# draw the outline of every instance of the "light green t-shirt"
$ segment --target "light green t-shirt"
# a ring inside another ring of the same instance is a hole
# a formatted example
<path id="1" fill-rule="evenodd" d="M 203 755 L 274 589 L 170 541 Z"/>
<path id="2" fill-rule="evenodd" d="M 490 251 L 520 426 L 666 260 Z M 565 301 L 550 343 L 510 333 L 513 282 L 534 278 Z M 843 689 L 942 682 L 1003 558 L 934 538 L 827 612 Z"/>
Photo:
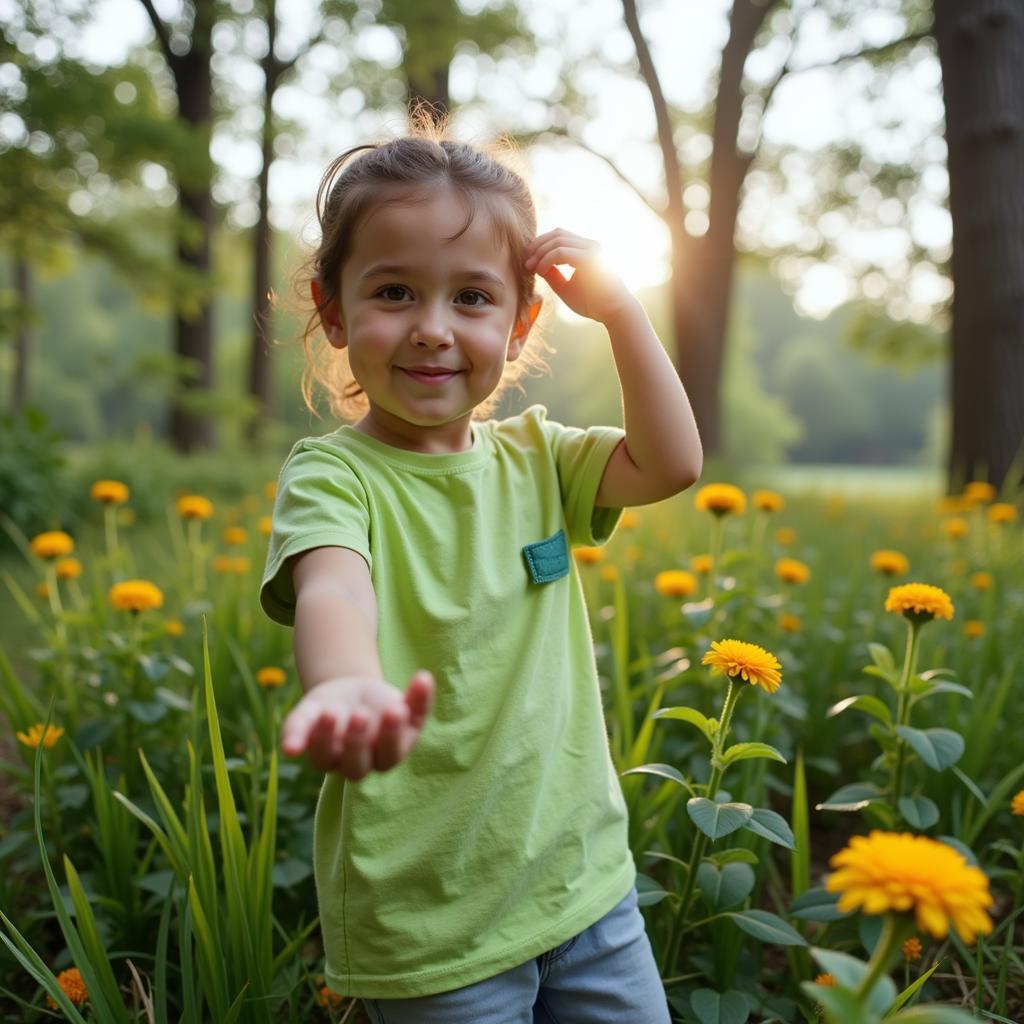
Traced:
<path id="1" fill-rule="evenodd" d="M 598 921 L 628 893 L 637 876 L 627 839 L 627 812 L 609 749 L 589 624 L 572 546 L 607 542 L 623 510 L 594 507 L 596 493 L 609 457 L 625 433 L 609 426 L 582 430 L 547 421 L 545 408 L 536 404 L 516 417 L 472 424 L 473 446 L 464 452 L 434 455 L 397 449 L 348 427 L 296 443 L 281 472 L 261 596 L 262 608 L 277 622 L 293 625 L 295 596 L 286 558 L 316 546 L 345 546 L 362 554 L 369 567 L 379 609 L 378 646 L 384 678 L 402 691 L 417 668 L 430 669 L 436 680 L 435 703 L 417 743 L 398 766 L 355 782 L 327 773 L 315 812 L 314 865 L 329 987 L 343 995 L 376 998 L 420 997 L 472 984 L 535 958 Z"/>

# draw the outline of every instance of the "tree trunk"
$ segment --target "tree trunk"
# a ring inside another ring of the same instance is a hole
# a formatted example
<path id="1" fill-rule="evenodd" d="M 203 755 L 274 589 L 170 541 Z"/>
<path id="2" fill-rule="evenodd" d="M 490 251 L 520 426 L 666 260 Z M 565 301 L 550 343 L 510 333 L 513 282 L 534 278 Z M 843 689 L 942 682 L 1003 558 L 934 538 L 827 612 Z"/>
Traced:
<path id="1" fill-rule="evenodd" d="M 934 0 L 934 27 L 942 72 L 953 240 L 952 273 L 954 284 L 951 375 L 952 431 L 948 467 L 950 490 L 956 493 L 968 479 L 986 479 L 998 487 L 1003 483 L 1024 441 L 1024 126 L 1024 4 L 1018 0 Z M 1016 466 L 1014 485 L 1022 479 L 1021 465 Z"/>
<path id="2" fill-rule="evenodd" d="M 213 300 L 202 298 L 197 315 L 191 316 L 179 311 L 175 320 L 175 345 L 177 355 L 195 361 L 197 373 L 180 378 L 177 394 L 172 399 L 169 427 L 170 440 L 177 450 L 184 452 L 213 447 L 217 441 L 211 414 L 188 409 L 187 392 L 199 389 L 207 390 L 213 388 Z M 170 64 L 176 86 L 180 118 L 204 141 L 207 160 L 212 123 L 211 39 L 215 13 L 213 0 L 197 0 L 190 49 L 186 54 L 172 57 Z M 208 280 L 211 270 L 211 242 L 213 230 L 212 167 L 210 163 L 205 179 L 198 183 L 189 175 L 184 183 L 179 178 L 179 204 L 181 212 L 194 223 L 182 225 L 178 245 L 179 261 Z M 189 237 L 193 231 L 198 231 L 198 241 Z"/>
<path id="3" fill-rule="evenodd" d="M 673 264 L 672 285 L 673 323 L 678 350 L 677 366 L 692 406 L 706 456 L 719 453 L 723 446 L 721 423 L 721 381 L 726 349 L 731 289 L 735 256 L 735 229 L 742 185 L 752 158 L 738 150 L 738 134 L 743 98 L 742 77 L 746 60 L 752 49 L 757 34 L 774 3 L 754 0 L 735 0 L 730 16 L 730 35 L 723 52 L 713 125 L 713 146 L 708 184 L 710 189 L 709 226 L 705 235 L 697 239 L 680 230 L 673 230 Z"/>
<path id="4" fill-rule="evenodd" d="M 17 413 L 28 404 L 28 374 L 30 358 L 32 329 L 29 314 L 31 299 L 31 273 L 29 263 L 20 254 L 15 258 L 14 270 L 16 303 L 20 314 L 14 342 L 14 371 L 12 384 L 11 407 L 13 413 Z"/>
<path id="5" fill-rule="evenodd" d="M 258 180 L 258 217 L 253 240 L 253 317 L 249 377 L 249 393 L 257 401 L 257 408 L 250 426 L 252 441 L 257 441 L 269 419 L 271 411 L 270 346 L 270 322 L 271 316 L 270 281 L 271 234 L 268 193 L 269 172 L 273 159 L 274 126 L 273 121 L 273 100 L 279 83 L 282 67 L 275 56 L 276 22 L 276 0 L 270 0 L 267 16 L 268 52 L 262 63 L 265 79 L 262 139 L 262 164 Z"/>

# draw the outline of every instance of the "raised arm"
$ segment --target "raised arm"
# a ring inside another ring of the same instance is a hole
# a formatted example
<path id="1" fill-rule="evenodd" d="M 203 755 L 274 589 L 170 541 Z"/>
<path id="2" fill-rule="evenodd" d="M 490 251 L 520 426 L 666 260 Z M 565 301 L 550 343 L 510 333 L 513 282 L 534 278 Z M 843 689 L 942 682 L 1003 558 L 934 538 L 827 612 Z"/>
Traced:
<path id="1" fill-rule="evenodd" d="M 434 678 L 428 671 L 416 672 L 404 693 L 383 679 L 377 648 L 377 605 L 367 564 L 359 553 L 343 547 L 322 547 L 300 554 L 290 563 L 296 594 L 294 648 L 299 677 L 306 694 L 285 719 L 281 746 L 289 757 L 306 753 L 313 769 L 337 772 L 356 782 L 373 770 L 386 771 L 403 759 L 417 740 L 433 702 Z"/>

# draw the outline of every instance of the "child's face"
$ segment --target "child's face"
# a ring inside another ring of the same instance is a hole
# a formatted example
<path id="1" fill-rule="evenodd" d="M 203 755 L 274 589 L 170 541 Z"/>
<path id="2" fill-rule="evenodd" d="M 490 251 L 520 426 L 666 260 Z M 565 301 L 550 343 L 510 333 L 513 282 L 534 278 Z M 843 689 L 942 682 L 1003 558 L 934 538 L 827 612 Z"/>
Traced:
<path id="1" fill-rule="evenodd" d="M 336 348 L 348 347 L 351 371 L 369 400 L 369 413 L 356 427 L 398 447 L 438 452 L 463 450 L 471 446 L 470 413 L 498 387 L 506 362 L 518 358 L 533 318 L 517 316 L 518 293 L 509 245 L 498 241 L 489 211 L 477 208 L 468 229 L 452 240 L 468 219 L 465 205 L 450 188 L 440 188 L 421 201 L 389 204 L 376 208 L 360 226 L 342 269 L 338 305 L 323 315 L 329 339 Z M 414 373 L 419 366 L 447 370 L 447 375 L 422 376 Z"/>

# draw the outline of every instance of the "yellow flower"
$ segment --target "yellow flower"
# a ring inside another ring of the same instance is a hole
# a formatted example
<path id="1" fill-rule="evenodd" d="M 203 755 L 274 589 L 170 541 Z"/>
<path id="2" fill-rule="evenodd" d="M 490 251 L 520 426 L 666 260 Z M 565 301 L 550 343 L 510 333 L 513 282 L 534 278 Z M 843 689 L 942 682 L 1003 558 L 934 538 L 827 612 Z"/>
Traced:
<path id="1" fill-rule="evenodd" d="M 779 625 L 782 630 L 786 632 L 795 633 L 800 631 L 802 627 L 802 622 L 798 616 L 788 613 L 784 613 L 780 616 Z"/>
<path id="2" fill-rule="evenodd" d="M 963 498 L 971 502 L 989 502 L 994 501 L 998 494 L 996 488 L 992 485 L 983 481 L 971 481 L 964 487 Z"/>
<path id="3" fill-rule="evenodd" d="M 987 510 L 987 516 L 990 521 L 1001 524 L 1015 521 L 1018 515 L 1017 509 L 1013 504 L 1002 502 L 998 502 L 990 506 Z"/>
<path id="4" fill-rule="evenodd" d="M 777 561 L 775 571 L 779 579 L 786 583 L 801 584 L 808 582 L 811 576 L 810 568 L 798 559 L 784 558 Z"/>
<path id="5" fill-rule="evenodd" d="M 264 516 L 259 518 L 258 528 L 261 535 L 268 538 L 272 532 L 272 516 Z"/>
<path id="6" fill-rule="evenodd" d="M 655 578 L 655 588 L 660 595 L 671 597 L 683 597 L 694 593 L 697 589 L 697 581 L 693 574 L 684 570 L 667 570 L 657 574 Z"/>
<path id="7" fill-rule="evenodd" d="M 183 635 L 185 631 L 185 627 L 181 620 L 176 618 L 172 618 L 167 621 L 164 628 L 167 635 L 177 637 Z"/>
<path id="8" fill-rule="evenodd" d="M 702 664 L 709 665 L 733 677 L 737 675 L 752 685 L 758 685 L 768 693 L 773 693 L 779 688 L 781 680 L 781 665 L 772 653 L 754 644 L 732 639 L 724 639 L 711 643 L 711 649 L 703 656 Z"/>
<path id="9" fill-rule="evenodd" d="M 983 622 L 979 620 L 969 620 L 965 622 L 963 631 L 965 636 L 972 639 L 978 638 L 984 635 L 985 630 L 985 626 Z"/>
<path id="10" fill-rule="evenodd" d="M 618 526 L 623 529 L 635 529 L 638 524 L 639 518 L 636 512 L 631 510 L 627 510 L 622 513 Z"/>
<path id="11" fill-rule="evenodd" d="M 256 681 L 261 687 L 268 688 L 274 688 L 282 686 L 286 681 L 286 673 L 278 667 L 268 666 L 259 669 L 256 674 Z"/>
<path id="12" fill-rule="evenodd" d="M 906 556 L 896 550 L 877 550 L 871 555 L 870 562 L 871 568 L 883 575 L 889 576 L 904 575 L 909 571 L 909 562 Z"/>
<path id="13" fill-rule="evenodd" d="M 776 531 L 775 536 L 777 543 L 783 546 L 791 546 L 796 542 L 797 536 L 795 529 L 787 527 L 781 527 Z"/>
<path id="14" fill-rule="evenodd" d="M 54 558 L 69 555 L 74 551 L 74 541 L 68 534 L 62 531 L 50 531 L 36 535 L 30 542 L 31 549 L 38 557 L 47 558 Z"/>
<path id="15" fill-rule="evenodd" d="M 604 557 L 604 550 L 600 547 L 588 547 L 584 546 L 574 548 L 572 552 L 573 556 L 579 564 L 596 564 L 602 561 Z"/>
<path id="16" fill-rule="evenodd" d="M 116 608 L 134 613 L 162 607 L 164 598 L 161 590 L 151 582 L 144 580 L 127 580 L 114 585 L 109 592 L 108 598 L 111 605 Z"/>
<path id="17" fill-rule="evenodd" d="M 215 571 L 220 574 L 232 574 L 243 575 L 249 571 L 251 563 L 247 557 L 243 556 L 238 556 L 234 557 L 225 555 L 219 555 L 214 558 L 213 565 Z"/>
<path id="18" fill-rule="evenodd" d="M 956 515 L 966 510 L 968 506 L 961 495 L 946 495 L 939 499 L 937 506 L 938 512 L 942 515 Z"/>
<path id="19" fill-rule="evenodd" d="M 600 575 L 602 580 L 606 582 L 615 582 L 619 577 L 619 570 L 614 566 L 608 565 L 602 567 Z"/>
<path id="20" fill-rule="evenodd" d="M 1024 788 L 1016 793 L 1012 799 L 1011 808 L 1013 814 L 1019 816 L 1024 816 Z"/>
<path id="21" fill-rule="evenodd" d="M 82 573 L 82 566 L 80 561 L 75 558 L 71 557 L 58 559 L 55 564 L 55 568 L 58 579 L 67 580 L 74 579 L 80 577 Z"/>
<path id="22" fill-rule="evenodd" d="M 85 1004 L 88 998 L 88 993 L 80 971 L 74 967 L 62 971 L 57 977 L 57 983 L 68 998 L 77 1008 Z M 58 1004 L 47 994 L 47 1001 L 51 1009 L 57 1010 Z"/>
<path id="23" fill-rule="evenodd" d="M 951 924 L 964 942 L 972 942 L 977 934 L 989 934 L 993 926 L 986 910 L 993 905 L 987 876 L 979 869 L 969 865 L 964 857 L 952 847 L 925 836 L 874 830 L 867 836 L 854 836 L 848 846 L 831 858 L 830 865 L 837 870 L 827 878 L 827 891 L 841 893 L 837 908 L 842 912 L 860 909 L 867 914 L 913 911 L 918 930 L 944 939 Z"/>
<path id="24" fill-rule="evenodd" d="M 37 723 L 24 732 L 20 731 L 16 732 L 17 739 L 23 744 L 32 748 L 38 748 L 41 744 L 46 749 L 52 748 L 65 731 L 62 727 L 48 726 L 44 732 L 43 723 Z"/>
<path id="25" fill-rule="evenodd" d="M 915 962 L 921 958 L 922 952 L 922 945 L 919 939 L 915 936 L 911 936 L 903 942 L 902 948 L 904 959 L 910 962 Z"/>
<path id="26" fill-rule="evenodd" d="M 265 484 L 263 490 L 265 497 L 269 500 L 275 500 L 277 489 L 277 484 L 275 480 L 274 482 L 269 482 Z"/>
<path id="27" fill-rule="evenodd" d="M 214 510 L 212 502 L 208 499 L 202 496 L 186 494 L 180 497 L 177 502 L 177 510 L 180 517 L 184 519 L 208 519 L 212 517 Z"/>
<path id="28" fill-rule="evenodd" d="M 746 498 L 743 492 L 735 485 L 720 483 L 704 485 L 696 494 L 694 500 L 695 509 L 708 511 L 717 516 L 723 516 L 732 513 L 740 514 L 745 510 Z"/>
<path id="29" fill-rule="evenodd" d="M 821 973 L 814 978 L 814 983 L 820 985 L 827 987 L 837 987 L 837 979 L 830 973 Z"/>
<path id="30" fill-rule="evenodd" d="M 775 492 L 767 490 L 755 490 L 752 496 L 752 501 L 755 508 L 769 513 L 778 511 L 783 508 L 785 503 L 783 497 L 779 494 Z"/>
<path id="31" fill-rule="evenodd" d="M 90 494 L 92 499 L 100 502 L 112 504 L 122 504 L 128 500 L 129 490 L 125 484 L 119 481 L 111 480 L 100 480 L 93 483 Z"/>
<path id="32" fill-rule="evenodd" d="M 713 560 L 711 555 L 707 554 L 699 554 L 691 557 L 690 565 L 694 572 L 702 575 L 706 575 L 710 574 L 713 568 Z"/>
<path id="33" fill-rule="evenodd" d="M 971 585 L 976 589 L 980 591 L 986 591 L 992 588 L 993 582 L 993 577 L 991 573 L 982 571 L 973 574 L 970 579 Z"/>
<path id="34" fill-rule="evenodd" d="M 885 610 L 900 613 L 913 622 L 926 622 L 938 616 L 948 619 L 953 619 L 954 607 L 948 594 L 940 588 L 932 585 L 920 583 L 908 583 L 891 589 L 885 603 Z"/>
<path id="35" fill-rule="evenodd" d="M 968 531 L 968 525 L 967 521 L 959 517 L 950 517 L 942 521 L 942 529 L 943 533 L 947 538 L 954 539 L 959 539 L 965 536 Z"/>
<path id="36" fill-rule="evenodd" d="M 233 546 L 240 546 L 245 545 L 248 541 L 248 533 L 245 528 L 237 526 L 231 526 L 224 530 L 224 539 L 227 544 Z"/>

